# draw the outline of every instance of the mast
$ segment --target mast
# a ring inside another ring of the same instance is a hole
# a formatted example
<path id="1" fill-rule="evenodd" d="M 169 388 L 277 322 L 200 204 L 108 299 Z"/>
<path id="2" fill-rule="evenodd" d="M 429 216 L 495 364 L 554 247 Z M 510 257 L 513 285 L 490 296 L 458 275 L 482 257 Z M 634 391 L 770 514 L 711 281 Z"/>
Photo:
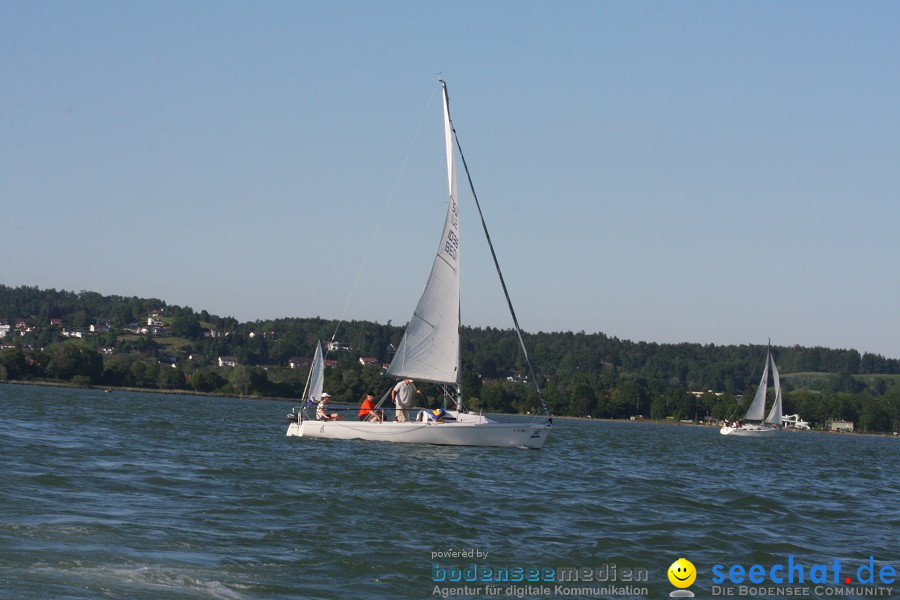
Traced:
<path id="1" fill-rule="evenodd" d="M 453 146 L 453 137 L 455 134 L 455 129 L 452 124 L 449 107 L 449 96 L 445 80 L 440 80 L 442 87 L 442 91 L 445 122 L 445 146 L 447 157 L 449 185 L 451 198 L 457 198 L 457 185 L 455 159 L 455 154 Z M 461 351 L 457 355 L 457 376 L 455 388 L 456 395 L 455 399 L 456 405 L 457 412 L 465 412 L 461 379 L 462 368 L 461 357 Z M 458 302 L 458 322 L 461 326 L 462 321 L 461 312 L 461 302 Z M 458 339 L 461 333 L 458 329 L 457 334 Z"/>
<path id="2" fill-rule="evenodd" d="M 766 419 L 766 423 L 780 426 L 783 424 L 782 415 L 782 394 L 780 382 L 780 378 L 774 359 L 773 354 L 770 359 L 773 379 L 775 390 L 775 401 Z"/>

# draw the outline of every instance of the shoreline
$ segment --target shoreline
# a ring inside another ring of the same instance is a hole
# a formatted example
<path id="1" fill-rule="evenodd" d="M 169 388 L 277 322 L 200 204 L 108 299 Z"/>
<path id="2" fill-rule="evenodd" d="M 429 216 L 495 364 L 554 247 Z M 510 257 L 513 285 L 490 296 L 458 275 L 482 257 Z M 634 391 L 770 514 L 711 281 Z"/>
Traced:
<path id="1" fill-rule="evenodd" d="M 245 399 L 261 401 L 299 402 L 299 398 L 269 397 L 253 395 L 226 395 L 209 392 L 201 392 L 186 390 L 143 388 L 108 386 L 93 386 L 86 387 L 67 382 L 37 381 L 8 380 L 0 381 L 0 385 L 4 384 L 26 386 L 51 387 L 90 390 L 103 391 L 108 390 L 122 392 L 129 392 L 216 398 Z M 668 419 L 664 420 L 642 419 L 638 420 L 584 417 L 557 415 L 548 415 L 553 419 L 605 422 L 614 423 L 651 424 L 713 428 L 721 427 L 720 423 L 712 424 L 676 421 Z M 891 438 L 900 438 L 897 433 L 890 432 L 828 431 L 815 429 L 805 430 L 782 429 L 790 433 L 809 433 L 851 435 L 884 437 Z M 520 415 L 516 413 L 491 413 L 495 414 L 526 417 L 535 415 Z"/>
<path id="2" fill-rule="evenodd" d="M 655 420 L 647 418 L 638 420 L 584 417 L 554 415 L 550 415 L 554 419 L 559 419 L 616 423 L 641 424 L 650 424 L 712 428 L 721 428 L 721 423 L 708 424 L 693 422 L 686 422 L 671 420 Z M 823 434 L 851 435 L 896 438 L 900 439 L 900 435 L 892 432 L 867 432 L 855 431 L 851 432 L 841 431 L 829 431 L 818 429 L 801 430 L 799 429 L 789 429 L 783 428 L 781 431 L 793 434 L 806 434 L 810 433 Z"/>

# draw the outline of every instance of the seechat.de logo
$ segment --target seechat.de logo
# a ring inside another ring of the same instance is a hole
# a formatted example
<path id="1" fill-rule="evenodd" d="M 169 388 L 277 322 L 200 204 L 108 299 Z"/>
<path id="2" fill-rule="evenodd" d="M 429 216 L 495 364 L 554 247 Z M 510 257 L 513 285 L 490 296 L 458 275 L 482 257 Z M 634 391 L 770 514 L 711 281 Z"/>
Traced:
<path id="1" fill-rule="evenodd" d="M 848 585 L 890 585 L 896 581 L 896 569 L 891 565 L 877 565 L 874 556 L 869 556 L 867 561 L 855 569 L 851 566 L 842 572 L 845 567 L 837 557 L 830 563 L 806 565 L 794 560 L 794 555 L 788 555 L 786 562 L 775 564 L 768 568 L 760 564 L 755 564 L 745 567 L 740 564 L 733 564 L 729 567 L 718 563 L 712 567 L 712 584 L 728 583 L 733 584 L 802 584 L 811 583 L 815 584 Z"/>

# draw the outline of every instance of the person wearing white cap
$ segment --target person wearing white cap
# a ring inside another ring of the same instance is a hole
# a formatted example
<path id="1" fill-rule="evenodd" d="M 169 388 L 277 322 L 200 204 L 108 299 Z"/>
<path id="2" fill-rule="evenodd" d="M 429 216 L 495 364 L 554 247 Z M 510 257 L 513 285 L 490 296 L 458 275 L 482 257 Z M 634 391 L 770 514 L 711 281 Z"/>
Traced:
<path id="1" fill-rule="evenodd" d="M 316 416 L 317 420 L 329 421 L 332 420 L 339 420 L 341 416 L 337 413 L 327 413 L 326 406 L 330 398 L 330 394 L 323 392 L 322 397 L 317 406 Z"/>

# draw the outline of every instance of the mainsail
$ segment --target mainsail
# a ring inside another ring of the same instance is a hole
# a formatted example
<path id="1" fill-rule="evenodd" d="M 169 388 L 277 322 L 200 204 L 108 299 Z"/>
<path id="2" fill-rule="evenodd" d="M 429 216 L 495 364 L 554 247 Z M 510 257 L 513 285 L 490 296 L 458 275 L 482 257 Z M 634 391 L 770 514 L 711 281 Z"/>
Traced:
<path id="1" fill-rule="evenodd" d="M 760 383 L 755 395 L 754 399 L 749 408 L 745 416 L 745 420 L 750 421 L 762 421 L 765 414 L 765 402 L 767 389 L 770 355 L 767 349 L 765 365 Z"/>
<path id="2" fill-rule="evenodd" d="M 765 422 L 771 424 L 778 426 L 782 426 L 782 397 L 780 380 L 777 368 L 775 364 L 774 357 L 771 357 L 771 363 L 776 394 L 775 401 L 767 417 Z"/>
<path id="3" fill-rule="evenodd" d="M 442 237 L 426 286 L 393 359 L 387 371 L 388 376 L 438 383 L 451 384 L 458 382 L 459 354 L 459 253 L 460 249 L 456 173 L 452 125 L 450 120 L 448 95 L 445 86 L 443 97 L 446 148 L 449 184 L 449 204 Z"/>

